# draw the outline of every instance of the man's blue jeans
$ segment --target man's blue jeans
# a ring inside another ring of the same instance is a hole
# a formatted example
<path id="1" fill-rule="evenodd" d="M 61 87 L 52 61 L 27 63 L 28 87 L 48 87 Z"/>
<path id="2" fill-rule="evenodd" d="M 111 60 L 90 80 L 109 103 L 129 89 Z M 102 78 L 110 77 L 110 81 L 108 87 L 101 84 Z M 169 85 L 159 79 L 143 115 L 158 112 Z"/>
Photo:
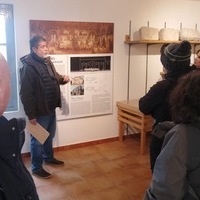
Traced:
<path id="1" fill-rule="evenodd" d="M 55 111 L 53 111 L 48 115 L 44 116 L 40 116 L 36 118 L 37 122 L 51 134 L 49 136 L 43 145 L 35 138 L 32 135 L 31 138 L 31 155 L 32 167 L 32 171 L 35 172 L 41 169 L 42 167 L 43 161 L 50 161 L 53 157 L 53 139 L 55 135 L 56 127 L 56 120 Z"/>

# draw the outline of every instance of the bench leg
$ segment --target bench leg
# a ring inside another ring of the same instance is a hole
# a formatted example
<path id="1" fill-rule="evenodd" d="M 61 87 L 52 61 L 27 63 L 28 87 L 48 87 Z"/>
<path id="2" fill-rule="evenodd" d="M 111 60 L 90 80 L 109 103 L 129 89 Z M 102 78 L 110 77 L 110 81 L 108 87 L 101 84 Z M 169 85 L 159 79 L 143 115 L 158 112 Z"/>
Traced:
<path id="1" fill-rule="evenodd" d="M 140 148 L 140 153 L 143 154 L 145 153 L 146 149 L 146 131 L 142 130 L 141 131 L 141 135 Z"/>
<path id="2" fill-rule="evenodd" d="M 123 141 L 124 129 L 124 123 L 120 121 L 119 122 L 119 127 L 118 131 L 119 137 L 119 141 L 122 142 Z"/>

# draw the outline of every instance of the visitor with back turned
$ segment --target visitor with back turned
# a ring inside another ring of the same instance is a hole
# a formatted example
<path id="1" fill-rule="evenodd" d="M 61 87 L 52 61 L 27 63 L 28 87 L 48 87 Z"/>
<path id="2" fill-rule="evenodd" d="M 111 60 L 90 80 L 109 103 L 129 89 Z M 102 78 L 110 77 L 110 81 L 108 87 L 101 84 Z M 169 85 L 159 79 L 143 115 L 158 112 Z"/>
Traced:
<path id="1" fill-rule="evenodd" d="M 150 89 L 144 96 L 140 98 L 139 103 L 139 107 L 140 111 L 146 115 L 150 115 L 154 118 L 155 122 L 152 128 L 154 129 L 158 123 L 166 121 L 170 121 L 172 120 L 170 112 L 169 101 L 169 95 L 172 89 L 176 86 L 178 78 L 188 73 L 193 69 L 190 65 L 191 51 L 191 44 L 187 41 L 183 41 L 177 44 L 173 43 L 167 45 L 165 44 L 161 47 L 160 54 L 161 52 L 160 60 L 163 66 L 164 75 L 162 80 L 154 84 Z M 158 131 L 153 131 L 150 146 L 150 159 L 151 169 L 153 173 L 153 170 L 156 159 L 160 152 L 163 143 L 164 135 Z M 172 127 L 169 125 L 168 130 Z"/>
<path id="2" fill-rule="evenodd" d="M 155 163 L 151 185 L 145 194 L 144 200 L 200 200 L 200 157 L 199 155 L 200 149 L 200 94 L 199 90 L 200 86 L 200 70 L 194 70 L 178 80 L 178 83 L 171 93 L 169 98 L 169 102 L 172 118 L 175 125 L 170 131 L 166 133 L 162 149 Z M 161 124 L 169 122 L 162 122 Z"/>

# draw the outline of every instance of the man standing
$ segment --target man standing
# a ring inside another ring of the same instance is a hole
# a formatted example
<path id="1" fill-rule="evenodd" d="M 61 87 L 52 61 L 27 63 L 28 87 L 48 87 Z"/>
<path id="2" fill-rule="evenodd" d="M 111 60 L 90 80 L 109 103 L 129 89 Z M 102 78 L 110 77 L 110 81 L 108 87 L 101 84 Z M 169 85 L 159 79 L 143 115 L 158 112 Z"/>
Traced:
<path id="1" fill-rule="evenodd" d="M 37 35 L 30 39 L 30 54 L 25 56 L 20 59 L 23 63 L 23 67 L 21 70 L 21 84 L 20 95 L 21 99 L 24 109 L 25 113 L 28 117 L 30 123 L 35 125 L 38 123 L 50 133 L 49 137 L 47 139 L 43 145 L 38 141 L 35 137 L 31 136 L 31 151 L 32 173 L 37 176 L 43 178 L 50 178 L 51 174 L 44 170 L 42 166 L 43 162 L 46 164 L 61 165 L 65 163 L 54 158 L 53 151 L 53 139 L 55 135 L 56 127 L 56 120 L 55 111 L 56 107 L 61 107 L 61 97 L 59 84 L 65 84 L 69 82 L 69 77 L 64 75 L 64 76 L 57 73 L 53 64 L 50 59 L 47 55 L 48 51 L 47 44 L 46 40 L 40 35 Z"/>

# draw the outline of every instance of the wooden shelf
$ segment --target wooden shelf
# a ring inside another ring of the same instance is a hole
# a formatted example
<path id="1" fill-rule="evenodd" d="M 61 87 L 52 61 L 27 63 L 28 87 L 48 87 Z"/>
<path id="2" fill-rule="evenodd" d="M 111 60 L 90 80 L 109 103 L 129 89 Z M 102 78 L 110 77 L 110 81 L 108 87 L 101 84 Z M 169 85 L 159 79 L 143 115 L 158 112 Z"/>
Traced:
<path id="1" fill-rule="evenodd" d="M 129 45 L 129 51 L 128 55 L 129 59 L 128 64 L 128 82 L 130 77 L 130 73 L 129 75 L 130 67 L 130 50 L 131 46 L 136 45 L 142 44 L 146 44 L 146 67 L 145 84 L 145 94 L 147 91 L 147 85 L 148 69 L 148 50 L 150 45 L 165 44 L 175 43 L 177 44 L 181 42 L 179 39 L 179 41 L 175 40 L 177 41 L 156 40 L 132 40 L 128 41 L 130 40 L 125 40 L 124 43 L 128 45 Z M 194 45 L 194 55 L 196 51 L 196 49 L 195 51 L 197 45 L 200 45 L 200 40 L 193 41 L 195 40 L 190 40 L 191 45 Z M 128 84 L 128 93 L 127 98 L 129 101 L 129 81 Z"/>
<path id="2" fill-rule="evenodd" d="M 125 44 L 164 44 L 175 43 L 179 43 L 182 41 L 172 41 L 158 40 L 136 40 L 134 41 L 124 41 Z M 200 45 L 200 41 L 189 41 L 191 44 Z"/>

